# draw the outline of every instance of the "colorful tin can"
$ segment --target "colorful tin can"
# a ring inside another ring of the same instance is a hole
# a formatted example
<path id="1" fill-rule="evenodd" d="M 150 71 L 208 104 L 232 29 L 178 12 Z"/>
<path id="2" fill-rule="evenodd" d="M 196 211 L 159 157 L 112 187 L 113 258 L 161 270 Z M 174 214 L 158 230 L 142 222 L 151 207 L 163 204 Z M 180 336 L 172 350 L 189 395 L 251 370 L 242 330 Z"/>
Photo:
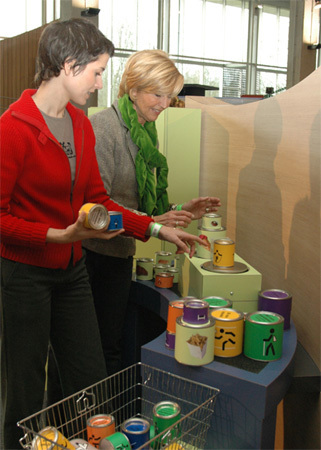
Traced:
<path id="1" fill-rule="evenodd" d="M 176 332 L 176 318 L 183 315 L 184 301 L 183 299 L 179 299 L 181 300 L 176 300 L 170 301 L 168 307 L 167 326 L 167 330 L 172 333 Z"/>
<path id="2" fill-rule="evenodd" d="M 183 314 L 183 318 L 184 322 L 191 324 L 204 324 L 208 322 L 209 314 L 209 304 L 203 300 L 197 299 L 192 299 L 184 301 Z"/>
<path id="3" fill-rule="evenodd" d="M 209 229 L 215 229 L 220 228 L 222 227 L 221 223 L 222 219 L 220 215 L 215 213 L 208 213 L 202 216 L 202 227 Z"/>
<path id="4" fill-rule="evenodd" d="M 174 267 L 169 267 L 171 268 L 166 269 L 166 272 L 173 274 L 174 278 L 173 279 L 173 283 L 175 284 L 179 282 L 179 269 Z"/>
<path id="5" fill-rule="evenodd" d="M 282 355 L 283 343 L 284 318 L 276 313 L 264 311 L 258 311 L 256 312 L 248 313 L 245 318 L 244 349 L 244 355 L 252 359 L 260 361 L 274 361 L 280 359 Z"/>
<path id="6" fill-rule="evenodd" d="M 200 300 L 206 301 L 209 305 L 210 312 L 211 311 L 215 309 L 228 308 L 232 308 L 232 302 L 228 299 L 222 297 L 212 296 L 208 296 L 210 297 L 205 297 Z"/>
<path id="7" fill-rule="evenodd" d="M 118 449 L 127 450 L 131 450 L 131 446 L 130 442 L 128 438 L 124 433 L 120 432 L 115 432 L 115 433 L 105 438 L 104 438 L 100 441 L 99 448 L 101 450 L 114 450 Z"/>
<path id="8" fill-rule="evenodd" d="M 213 266 L 221 267 L 233 267 L 234 265 L 235 243 L 232 239 L 228 238 L 221 238 L 223 239 L 218 239 L 214 241 Z"/>
<path id="9" fill-rule="evenodd" d="M 48 426 L 40 431 L 38 436 L 35 437 L 32 442 L 32 450 L 58 450 L 62 447 L 67 449 L 74 450 L 74 447 L 68 439 L 64 436 L 55 428 L 51 426 Z"/>
<path id="10" fill-rule="evenodd" d="M 69 441 L 74 446 L 75 450 L 95 450 L 96 448 L 83 439 L 79 438 L 76 438 Z"/>
<path id="11" fill-rule="evenodd" d="M 87 421 L 87 441 L 95 447 L 98 448 L 101 440 L 102 439 L 115 433 L 115 421 L 113 416 L 109 414 L 99 414 L 89 418 Z"/>
<path id="12" fill-rule="evenodd" d="M 145 449 L 149 449 L 149 446 L 143 446 L 149 441 L 150 437 L 150 425 L 148 421 L 142 418 L 131 418 L 124 422 L 121 428 L 122 432 L 127 436 L 133 450 L 141 447 Z"/>
<path id="13" fill-rule="evenodd" d="M 154 269 L 154 276 L 155 278 L 158 273 L 163 273 L 167 271 L 171 266 L 168 264 L 155 264 Z"/>
<path id="14" fill-rule="evenodd" d="M 153 262 L 154 262 L 152 258 L 140 258 L 136 260 L 136 279 L 139 280 L 152 280 L 153 278 L 153 274 L 154 266 Z"/>
<path id="15" fill-rule="evenodd" d="M 244 313 L 231 308 L 223 308 L 221 309 L 216 309 L 211 311 L 211 316 L 216 320 L 214 347 L 214 355 L 222 357 L 234 357 L 240 355 L 243 349 L 244 319 Z"/>
<path id="16" fill-rule="evenodd" d="M 175 333 L 171 332 L 167 330 L 166 329 L 165 338 L 165 347 L 171 350 L 174 350 L 175 346 Z"/>
<path id="17" fill-rule="evenodd" d="M 213 257 L 213 245 L 215 240 L 226 237 L 226 230 L 224 227 L 215 229 L 203 227 L 198 227 L 198 237 L 202 239 L 205 245 L 204 247 L 196 242 L 196 251 L 197 257 L 211 260 Z"/>
<path id="18" fill-rule="evenodd" d="M 116 211 L 110 211 L 109 213 L 110 219 L 110 223 L 108 227 L 108 231 L 114 231 L 119 230 L 123 228 L 123 219 L 122 212 Z"/>
<path id="19" fill-rule="evenodd" d="M 173 282 L 174 276 L 171 274 L 167 272 L 161 272 L 155 275 L 155 286 L 159 288 L 169 288 L 173 287 Z"/>
<path id="20" fill-rule="evenodd" d="M 165 446 L 169 443 L 174 439 L 179 437 L 181 433 L 180 426 L 178 422 L 181 417 L 181 409 L 178 403 L 171 401 L 163 401 L 156 404 L 153 408 L 153 423 L 155 436 L 161 433 L 163 433 L 161 437 L 157 440 L 154 448 L 160 448 Z M 169 427 L 173 427 L 171 429 L 165 432 Z"/>
<path id="21" fill-rule="evenodd" d="M 158 251 L 160 252 L 156 252 L 155 257 L 156 255 L 156 264 L 163 264 L 171 266 L 171 267 L 174 266 L 175 260 L 174 255 L 170 252 L 162 251 Z"/>
<path id="22" fill-rule="evenodd" d="M 110 222 L 110 218 L 107 210 L 105 206 L 101 204 L 90 203 L 86 203 L 80 208 L 79 212 L 86 212 L 86 218 L 84 223 L 84 227 L 92 229 L 99 230 L 103 229 L 108 226 Z"/>
<path id="23" fill-rule="evenodd" d="M 273 289 L 270 289 L 259 292 L 258 309 L 260 310 L 274 312 L 284 317 L 284 330 L 289 329 L 290 327 L 290 323 L 292 303 L 292 296 L 287 292 L 283 290 Z"/>
<path id="24" fill-rule="evenodd" d="M 175 351 L 174 356 L 177 361 L 183 364 L 194 366 L 202 366 L 211 363 L 214 359 L 214 345 L 215 323 L 214 318 L 210 316 L 207 324 L 190 324 L 185 322 L 182 317 L 178 317 L 176 321 Z"/>

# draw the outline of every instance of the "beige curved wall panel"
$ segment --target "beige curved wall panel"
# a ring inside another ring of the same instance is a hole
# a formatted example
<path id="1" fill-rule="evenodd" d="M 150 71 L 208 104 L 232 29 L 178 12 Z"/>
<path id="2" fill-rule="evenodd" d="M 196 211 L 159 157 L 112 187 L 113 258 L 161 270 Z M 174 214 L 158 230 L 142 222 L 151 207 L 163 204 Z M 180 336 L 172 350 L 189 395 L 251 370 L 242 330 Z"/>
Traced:
<path id="1" fill-rule="evenodd" d="M 228 236 L 235 239 L 237 253 L 263 274 L 262 289 L 285 289 L 293 295 L 292 315 L 300 341 L 320 368 L 320 177 L 321 69 L 321 67 L 294 87 L 274 97 L 242 105 L 232 105 L 214 99 L 210 101 L 195 97 L 186 97 L 186 108 L 202 108 L 201 160 L 200 195 L 220 195 L 223 204 L 221 211 L 227 230 Z"/>

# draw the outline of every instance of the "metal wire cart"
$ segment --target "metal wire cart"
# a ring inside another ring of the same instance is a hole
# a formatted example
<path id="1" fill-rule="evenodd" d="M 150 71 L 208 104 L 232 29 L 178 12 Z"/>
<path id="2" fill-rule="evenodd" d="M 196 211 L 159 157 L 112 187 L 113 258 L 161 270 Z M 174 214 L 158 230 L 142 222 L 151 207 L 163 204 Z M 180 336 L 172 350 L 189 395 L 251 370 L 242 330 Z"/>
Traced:
<path id="1" fill-rule="evenodd" d="M 115 419 L 115 431 L 119 432 L 124 421 L 137 416 L 148 421 L 153 428 L 153 409 L 155 404 L 166 401 L 175 402 L 180 406 L 181 412 L 179 420 L 158 434 L 151 437 L 149 441 L 139 448 L 165 448 L 175 443 L 174 449 L 200 449 L 204 448 L 212 414 L 219 390 L 172 374 L 141 363 L 137 363 L 98 383 L 32 415 L 18 422 L 18 426 L 24 430 L 25 434 L 20 442 L 23 448 L 28 449 L 47 450 L 52 449 L 59 450 L 67 447 L 46 437 L 39 439 L 41 445 L 34 446 L 33 442 L 44 428 L 50 426 L 54 427 L 69 441 L 76 438 L 87 440 L 87 421 L 93 416 L 100 414 L 111 414 Z"/>

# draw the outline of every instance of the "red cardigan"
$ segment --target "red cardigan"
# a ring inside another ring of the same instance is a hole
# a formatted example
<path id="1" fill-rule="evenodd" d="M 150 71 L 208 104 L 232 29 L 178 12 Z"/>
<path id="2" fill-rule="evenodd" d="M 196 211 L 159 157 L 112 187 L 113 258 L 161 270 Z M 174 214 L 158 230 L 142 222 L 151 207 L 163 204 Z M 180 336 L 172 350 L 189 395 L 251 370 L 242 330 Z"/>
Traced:
<path id="1" fill-rule="evenodd" d="M 138 215 L 121 207 L 112 201 L 107 194 L 101 179 L 95 153 L 95 137 L 89 120 L 81 110 L 68 103 L 67 109 L 72 119 L 76 152 L 76 172 L 73 192 L 71 198 L 71 173 L 68 159 L 60 145 L 48 128 L 40 112 L 31 97 L 36 90 L 25 90 L 18 101 L 12 104 L 0 119 L 0 131 L 1 209 L 0 213 L 1 257 L 28 264 L 50 268 L 66 268 L 70 260 L 72 248 L 74 263 L 80 259 L 82 254 L 81 241 L 70 244 L 62 244 L 46 243 L 46 236 L 48 228 L 64 229 L 76 220 L 80 207 L 87 202 L 104 204 L 109 211 L 118 210 L 123 212 L 123 224 L 127 235 L 144 241 L 149 239 L 144 235 L 152 218 Z"/>

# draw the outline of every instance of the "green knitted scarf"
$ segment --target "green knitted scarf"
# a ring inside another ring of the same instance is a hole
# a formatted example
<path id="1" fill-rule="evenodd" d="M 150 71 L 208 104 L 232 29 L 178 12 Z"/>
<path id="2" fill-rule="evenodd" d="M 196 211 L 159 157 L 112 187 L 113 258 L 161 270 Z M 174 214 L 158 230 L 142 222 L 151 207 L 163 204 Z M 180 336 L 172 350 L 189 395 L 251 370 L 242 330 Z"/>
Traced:
<path id="1" fill-rule="evenodd" d="M 168 167 L 166 157 L 161 154 L 157 148 L 157 132 L 155 122 L 145 122 L 144 127 L 139 123 L 137 114 L 127 93 L 125 95 L 118 100 L 118 106 L 123 119 L 128 127 L 133 141 L 139 148 L 135 161 L 136 171 L 136 177 L 138 185 L 139 201 L 139 210 L 150 215 L 159 215 L 164 213 L 168 210 L 169 204 L 167 192 L 166 190 L 168 186 L 167 178 L 168 174 Z M 153 170 L 156 169 L 156 174 Z"/>

